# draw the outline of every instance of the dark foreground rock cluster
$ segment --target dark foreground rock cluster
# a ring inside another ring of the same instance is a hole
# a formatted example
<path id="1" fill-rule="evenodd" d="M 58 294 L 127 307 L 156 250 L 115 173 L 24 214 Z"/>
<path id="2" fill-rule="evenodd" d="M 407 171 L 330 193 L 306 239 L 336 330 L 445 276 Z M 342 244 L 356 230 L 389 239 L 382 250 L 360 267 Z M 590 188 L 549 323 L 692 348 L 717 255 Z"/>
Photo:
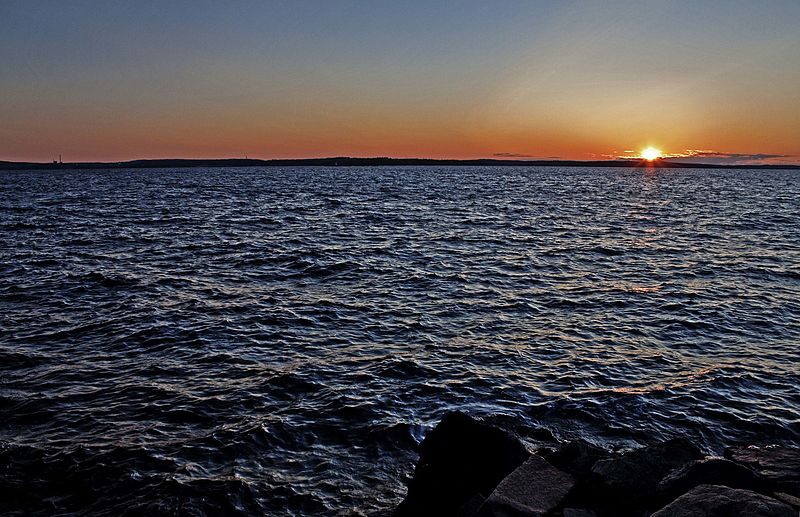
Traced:
<path id="1" fill-rule="evenodd" d="M 800 513 L 800 449 L 788 447 L 734 447 L 726 450 L 724 457 L 705 456 L 692 442 L 680 438 L 622 453 L 612 453 L 582 441 L 569 442 L 556 449 L 529 451 L 514 435 L 460 413 L 450 413 L 429 433 L 421 444 L 420 457 L 405 499 L 396 510 L 395 516 L 519 517 L 523 516 L 603 517 L 632 516 L 675 517 L 715 516 L 798 517 Z"/>

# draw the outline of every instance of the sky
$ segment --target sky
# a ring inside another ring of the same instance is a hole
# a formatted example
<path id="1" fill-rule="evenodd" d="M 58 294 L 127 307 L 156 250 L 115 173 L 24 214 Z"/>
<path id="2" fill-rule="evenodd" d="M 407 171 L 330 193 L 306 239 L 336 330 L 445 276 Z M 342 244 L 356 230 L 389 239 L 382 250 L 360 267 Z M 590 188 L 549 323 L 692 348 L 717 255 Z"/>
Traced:
<path id="1" fill-rule="evenodd" d="M 637 2 L 371 0 L 187 1 L 0 0 L 0 160 L 49 161 L 62 154 L 64 161 L 118 161 L 141 158 L 290 158 L 334 156 L 375 156 L 453 158 L 506 157 L 591 160 L 637 155 L 649 145 L 678 160 L 720 163 L 800 163 L 800 1 L 707 1 Z"/>

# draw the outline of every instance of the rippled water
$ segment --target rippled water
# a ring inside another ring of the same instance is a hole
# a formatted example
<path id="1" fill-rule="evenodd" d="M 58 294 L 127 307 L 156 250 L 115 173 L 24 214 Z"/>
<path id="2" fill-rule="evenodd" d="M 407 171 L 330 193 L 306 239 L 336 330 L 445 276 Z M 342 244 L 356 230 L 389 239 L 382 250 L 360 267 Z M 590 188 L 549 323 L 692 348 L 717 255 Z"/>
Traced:
<path id="1" fill-rule="evenodd" d="M 693 437 L 711 452 L 735 442 L 799 442 L 800 434 L 800 174 L 795 171 L 508 168 L 251 169 L 0 172 L 0 512 L 119 512 L 384 513 L 401 499 L 419 440 L 444 411 L 455 408 L 485 416 L 536 444 L 580 436 L 607 446 L 626 446 L 678 435 Z"/>

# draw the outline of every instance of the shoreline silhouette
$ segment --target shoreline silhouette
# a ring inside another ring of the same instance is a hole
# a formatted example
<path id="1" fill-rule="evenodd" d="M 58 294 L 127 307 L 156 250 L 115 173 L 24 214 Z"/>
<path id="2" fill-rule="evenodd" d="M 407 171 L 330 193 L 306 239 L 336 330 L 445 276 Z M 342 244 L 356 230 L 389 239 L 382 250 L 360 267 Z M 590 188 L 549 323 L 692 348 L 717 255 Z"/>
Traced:
<path id="1" fill-rule="evenodd" d="M 115 162 L 28 162 L 0 161 L 0 170 L 113 169 L 229 167 L 241 168 L 250 167 L 272 167 L 309 166 L 322 167 L 400 166 L 467 166 L 498 167 L 502 166 L 577 167 L 674 168 L 800 170 L 800 164 L 763 164 L 753 165 L 731 164 L 716 164 L 677 162 L 661 159 L 650 161 L 634 159 L 590 161 L 564 160 L 519 160 L 497 159 L 432 159 L 424 158 L 352 157 L 327 157 L 323 158 L 281 159 L 241 159 L 237 158 L 221 159 L 144 159 Z"/>

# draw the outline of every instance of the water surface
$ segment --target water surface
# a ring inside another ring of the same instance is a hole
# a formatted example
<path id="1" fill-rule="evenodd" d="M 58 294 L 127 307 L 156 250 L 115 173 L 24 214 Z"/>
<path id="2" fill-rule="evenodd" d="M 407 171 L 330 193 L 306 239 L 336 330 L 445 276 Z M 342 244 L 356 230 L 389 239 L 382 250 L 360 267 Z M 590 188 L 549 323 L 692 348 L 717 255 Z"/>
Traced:
<path id="1" fill-rule="evenodd" d="M 580 436 L 608 447 L 625 447 L 683 434 L 713 452 L 730 443 L 800 441 L 800 179 L 797 171 L 411 167 L 406 168 L 303 168 L 0 172 L 0 512 L 118 514 L 122 512 L 385 513 L 402 498 L 420 438 L 445 411 L 460 408 L 518 433 L 533 446 Z"/>

